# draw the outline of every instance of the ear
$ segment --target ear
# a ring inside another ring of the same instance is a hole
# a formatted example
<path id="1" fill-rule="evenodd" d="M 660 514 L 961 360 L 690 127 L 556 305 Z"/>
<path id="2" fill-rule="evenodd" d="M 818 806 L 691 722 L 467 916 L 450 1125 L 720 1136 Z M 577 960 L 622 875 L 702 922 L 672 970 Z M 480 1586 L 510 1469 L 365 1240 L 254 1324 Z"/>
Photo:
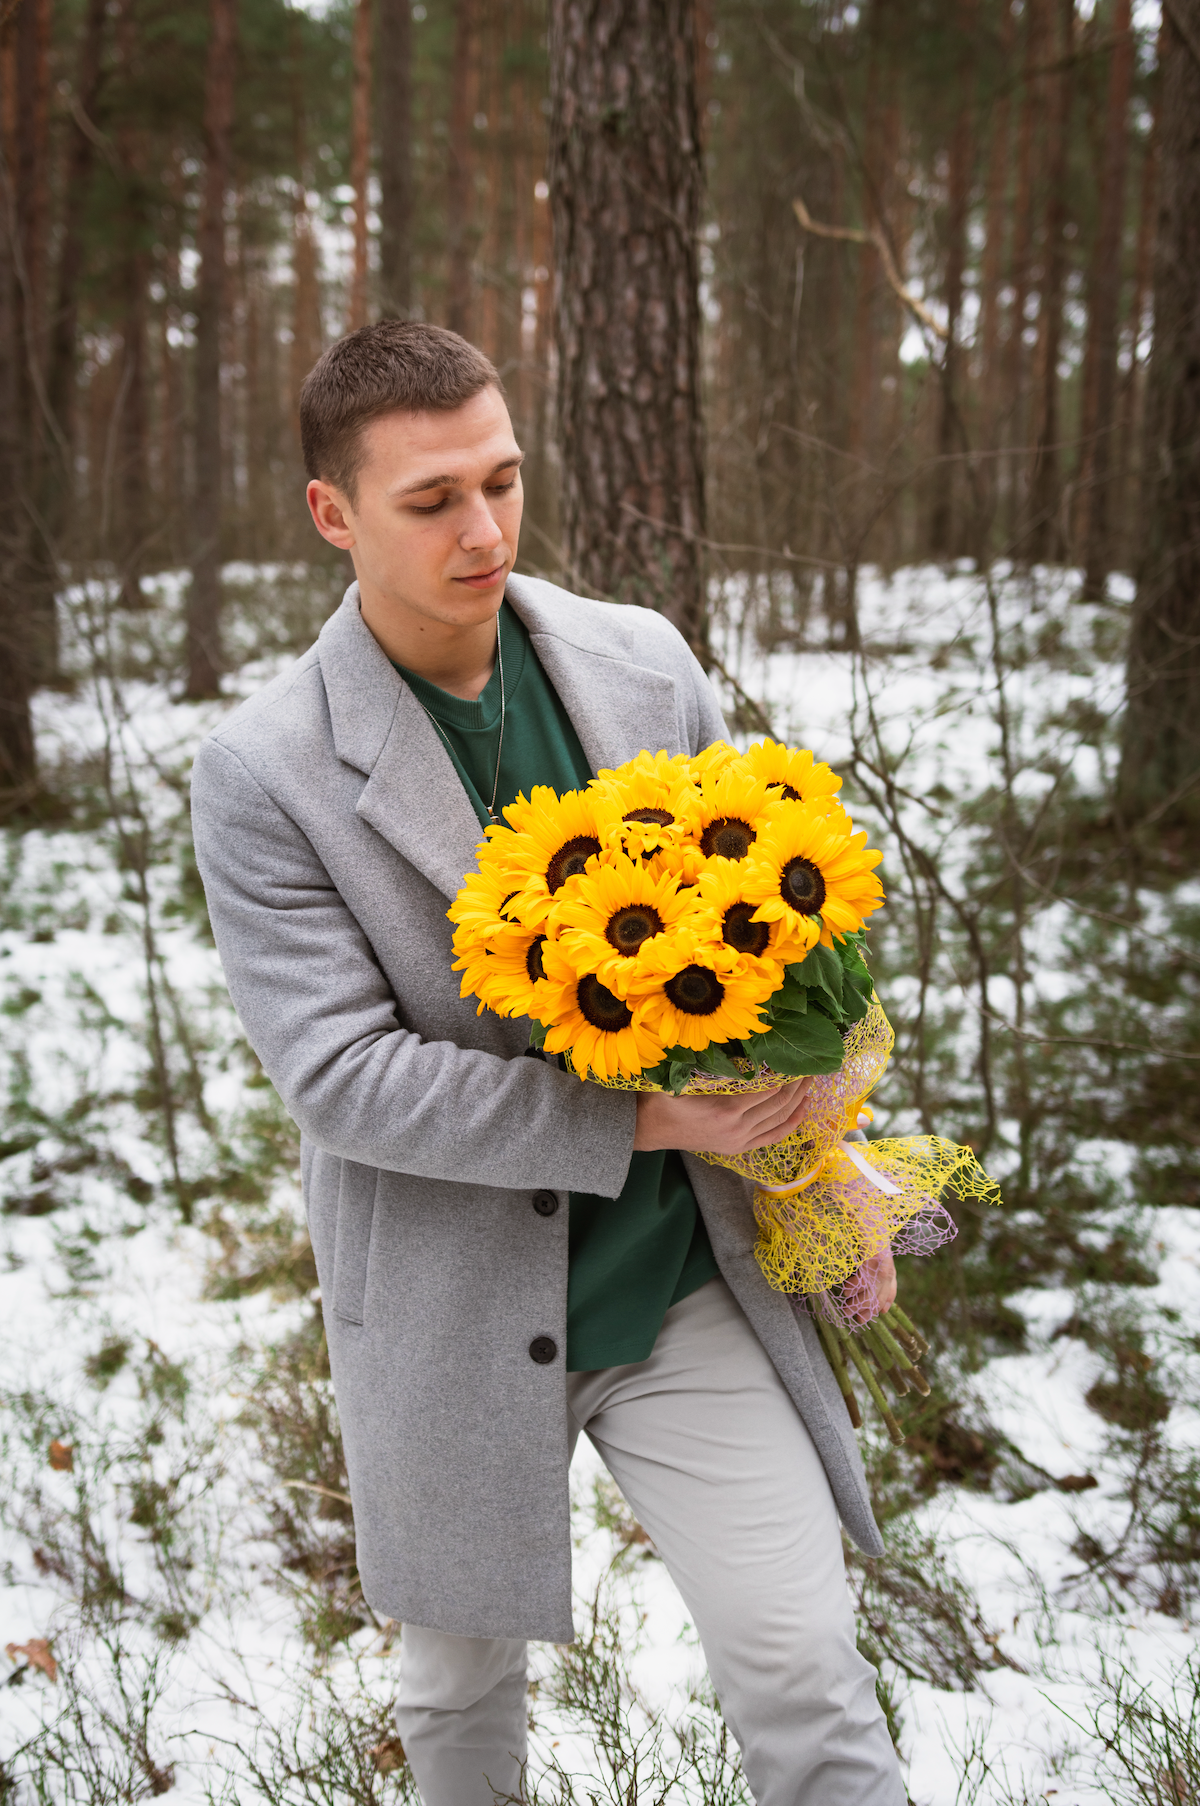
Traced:
<path id="1" fill-rule="evenodd" d="M 314 479 L 307 484 L 306 499 L 316 528 L 326 540 L 343 550 L 349 551 L 357 543 L 352 509 L 344 496 L 326 482 Z"/>

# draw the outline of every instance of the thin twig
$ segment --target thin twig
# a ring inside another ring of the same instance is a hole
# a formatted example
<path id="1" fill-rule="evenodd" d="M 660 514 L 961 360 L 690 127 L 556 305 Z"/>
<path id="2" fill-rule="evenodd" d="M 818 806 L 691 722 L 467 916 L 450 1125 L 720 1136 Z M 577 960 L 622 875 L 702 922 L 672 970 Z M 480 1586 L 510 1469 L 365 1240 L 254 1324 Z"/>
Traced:
<path id="1" fill-rule="evenodd" d="M 802 228 L 814 235 L 830 239 L 873 245 L 879 252 L 887 281 L 904 306 L 943 343 L 948 342 L 948 332 L 918 297 L 905 287 L 897 269 L 886 236 L 876 228 L 866 229 L 833 226 L 813 221 L 801 199 L 795 198 L 791 205 Z"/>

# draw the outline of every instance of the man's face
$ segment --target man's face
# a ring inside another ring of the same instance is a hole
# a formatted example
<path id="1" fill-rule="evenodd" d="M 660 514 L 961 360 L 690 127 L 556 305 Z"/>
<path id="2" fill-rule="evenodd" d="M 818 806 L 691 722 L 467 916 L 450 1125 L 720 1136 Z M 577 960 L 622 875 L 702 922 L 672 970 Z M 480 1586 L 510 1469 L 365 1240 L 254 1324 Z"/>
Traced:
<path id="1" fill-rule="evenodd" d="M 311 481 L 306 494 L 314 520 L 322 536 L 351 553 L 365 607 L 456 627 L 476 626 L 497 612 L 516 556 L 523 506 L 519 451 L 504 399 L 491 385 L 454 411 L 416 414 L 396 412 L 377 419 L 364 429 L 362 464 L 353 501 L 325 482 Z"/>

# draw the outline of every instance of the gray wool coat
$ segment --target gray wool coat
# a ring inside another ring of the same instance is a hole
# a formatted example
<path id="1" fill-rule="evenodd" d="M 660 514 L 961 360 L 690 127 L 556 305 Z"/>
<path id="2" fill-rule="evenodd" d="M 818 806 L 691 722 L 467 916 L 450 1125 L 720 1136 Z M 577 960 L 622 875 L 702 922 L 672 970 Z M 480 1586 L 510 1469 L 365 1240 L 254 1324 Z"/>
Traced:
<path id="1" fill-rule="evenodd" d="M 435 728 L 362 621 L 354 585 L 307 655 L 228 716 L 199 750 L 191 788 L 196 852 L 229 991 L 250 1042 L 302 1132 L 302 1176 L 355 1514 L 359 1566 L 365 1597 L 379 1614 L 451 1633 L 567 1641 L 573 1638 L 565 1385 L 569 1191 L 620 1195 L 632 1150 L 635 1100 L 524 1057 L 528 1023 L 503 1020 L 460 998 L 446 909 L 476 857 L 480 827 Z M 593 770 L 617 765 L 643 748 L 693 753 L 726 732 L 713 691 L 680 635 L 656 612 L 581 599 L 538 579 L 511 577 L 507 593 L 572 720 Z M 823 1461 L 846 1528 L 865 1552 L 881 1551 L 853 1431 L 813 1326 L 767 1285 L 756 1263 L 749 1185 L 729 1172 L 689 1157 L 688 1168 L 720 1268 L 798 1407 Z M 558 1348 L 548 1365 L 531 1358 L 530 1343 L 549 1336 Z"/>

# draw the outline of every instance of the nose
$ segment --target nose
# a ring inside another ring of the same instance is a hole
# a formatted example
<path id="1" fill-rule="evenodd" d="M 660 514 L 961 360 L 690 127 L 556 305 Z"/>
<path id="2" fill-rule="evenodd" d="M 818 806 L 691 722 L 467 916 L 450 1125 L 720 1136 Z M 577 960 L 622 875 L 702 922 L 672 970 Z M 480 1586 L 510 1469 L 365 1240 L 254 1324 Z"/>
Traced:
<path id="1" fill-rule="evenodd" d="M 480 494 L 475 497 L 467 520 L 460 535 L 460 545 L 465 551 L 492 550 L 504 542 L 504 532 L 495 519 L 486 497 Z"/>

